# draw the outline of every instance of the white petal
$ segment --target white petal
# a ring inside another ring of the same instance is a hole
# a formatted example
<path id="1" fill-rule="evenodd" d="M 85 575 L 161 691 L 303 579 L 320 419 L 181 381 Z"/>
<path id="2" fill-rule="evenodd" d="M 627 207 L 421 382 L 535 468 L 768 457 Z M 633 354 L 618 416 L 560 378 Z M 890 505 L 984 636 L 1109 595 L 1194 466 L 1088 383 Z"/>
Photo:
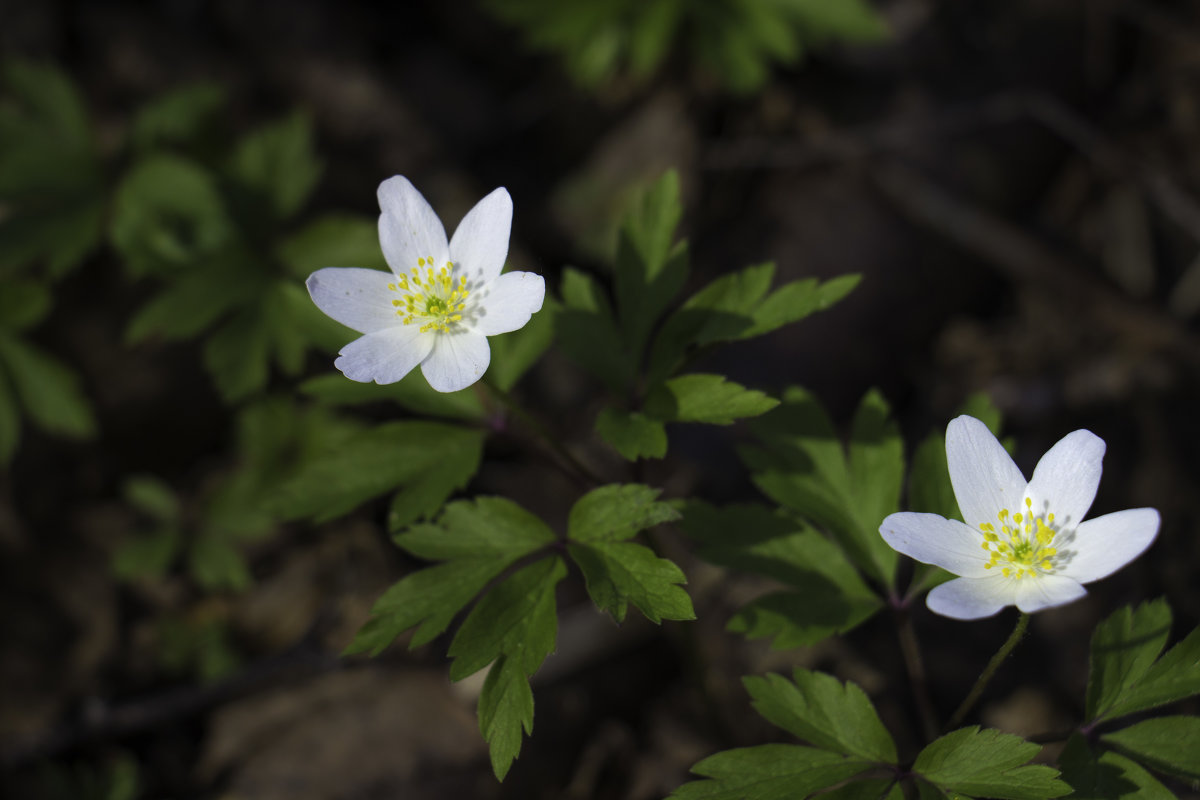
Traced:
<path id="1" fill-rule="evenodd" d="M 1014 603 L 1013 580 L 997 575 L 984 578 L 959 578 L 934 587 L 927 596 L 926 605 L 936 613 L 956 619 L 969 620 L 992 616 L 1005 607 Z"/>
<path id="2" fill-rule="evenodd" d="M 1030 613 L 1068 603 L 1083 597 L 1087 592 L 1078 581 L 1060 574 L 1042 575 L 1032 579 L 1026 578 L 1013 581 L 1017 606 L 1022 612 Z"/>
<path id="3" fill-rule="evenodd" d="M 392 270 L 398 274 L 407 273 L 418 266 L 418 259 L 431 259 L 439 268 L 447 261 L 449 252 L 444 227 L 429 204 L 416 188 L 403 176 L 395 176 L 382 182 L 378 189 L 378 200 L 382 212 L 379 221 L 380 244 L 385 258 Z"/>
<path id="4" fill-rule="evenodd" d="M 395 281 L 395 275 L 381 271 L 361 268 L 340 268 L 332 267 L 315 271 L 306 282 L 310 296 L 319 309 L 334 320 L 362 333 L 368 333 L 401 324 L 395 309 L 391 304 L 391 299 L 399 296 L 387 287 Z"/>
<path id="5" fill-rule="evenodd" d="M 1151 508 L 1139 508 L 1112 513 L 1083 522 L 1076 530 L 1073 538 L 1065 547 L 1055 542 L 1059 550 L 1059 558 L 1068 557 L 1060 573 L 1082 584 L 1091 582 L 1108 576 L 1139 556 L 1153 541 L 1159 529 L 1160 519 L 1158 511 Z"/>
<path id="6" fill-rule="evenodd" d="M 988 559 L 987 553 L 981 548 L 982 538 L 980 533 L 959 521 L 946 519 L 933 513 L 900 512 L 889 515 L 880 525 L 880 534 L 891 547 L 899 552 L 924 563 L 937 565 L 959 576 L 981 577 L 990 574 L 984 567 Z"/>
<path id="7" fill-rule="evenodd" d="M 476 332 L 489 336 L 505 333 L 519 329 L 528 322 L 532 314 L 540 310 L 544 302 L 545 284 L 543 277 L 532 272 L 512 272 L 501 275 L 478 292 L 478 304 L 471 318 L 471 326 Z"/>
<path id="8" fill-rule="evenodd" d="M 1100 481 L 1105 442 L 1087 430 L 1077 430 L 1062 438 L 1043 456 L 1036 467 L 1027 489 L 1035 513 L 1054 512 L 1056 524 L 1069 528 L 1075 527 L 1082 521 L 1093 501 Z"/>
<path id="9" fill-rule="evenodd" d="M 360 382 L 393 383 L 400 380 L 427 356 L 433 346 L 433 335 L 419 332 L 419 327 L 414 325 L 400 325 L 369 333 L 343 347 L 334 364 L 347 378 Z"/>
<path id="10" fill-rule="evenodd" d="M 950 478 L 960 509 L 967 524 L 976 528 L 985 523 L 995 523 L 997 514 L 1001 509 L 1018 510 L 1026 488 L 1026 480 L 1004 448 L 983 422 L 970 416 L 963 415 L 949 422 L 946 435 L 946 448 Z"/>
<path id="11" fill-rule="evenodd" d="M 472 286 L 487 284 L 499 275 L 504 265 L 508 250 L 513 210 L 512 199 L 502 186 L 481 199 L 465 216 L 456 229 L 449 246 L 450 259 L 454 262 L 456 274 L 465 274 Z"/>
<path id="12" fill-rule="evenodd" d="M 432 388 L 441 392 L 455 392 L 472 385 L 485 373 L 490 361 L 490 349 L 485 336 L 469 331 L 454 333 L 444 333 L 436 335 L 433 350 L 422 364 L 422 371 Z"/>

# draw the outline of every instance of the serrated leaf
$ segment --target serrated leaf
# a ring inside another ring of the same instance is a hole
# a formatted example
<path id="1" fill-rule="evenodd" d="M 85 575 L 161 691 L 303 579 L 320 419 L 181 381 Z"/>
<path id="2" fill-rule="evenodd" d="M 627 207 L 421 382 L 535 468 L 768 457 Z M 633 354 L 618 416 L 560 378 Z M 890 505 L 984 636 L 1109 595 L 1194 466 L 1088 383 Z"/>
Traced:
<path id="1" fill-rule="evenodd" d="M 803 279 L 786 284 L 770 294 L 754 310 L 752 315 L 753 323 L 749 328 L 739 334 L 738 339 L 747 339 L 763 335 L 805 318 L 815 312 L 827 309 L 845 297 L 856 287 L 860 280 L 859 275 L 845 275 L 822 282 L 815 279 Z"/>
<path id="2" fill-rule="evenodd" d="M 534 365 L 549 348 L 554 338 L 554 318 L 560 304 L 551 296 L 547 295 L 542 310 L 534 314 L 526 325 L 518 330 L 492 337 L 488 341 L 491 348 L 491 360 L 488 379 L 489 383 L 504 392 L 510 391 L 527 371 Z"/>
<path id="3" fill-rule="evenodd" d="M 111 242 L 123 258 L 128 272 L 135 276 L 156 272 L 170 272 L 199 261 L 204 256 L 213 255 L 229 244 L 233 237 L 233 230 L 214 178 L 207 170 L 192 162 L 176 156 L 157 154 L 142 159 L 126 174 L 115 194 L 110 229 Z"/>
<path id="4" fill-rule="evenodd" d="M 262 127 L 243 138 L 233 156 L 230 169 L 234 177 L 258 196 L 266 200 L 278 219 L 286 219 L 298 211 L 315 187 L 322 171 L 322 166 L 314 152 L 312 121 L 306 114 L 296 112 L 278 121 Z"/>
<path id="5" fill-rule="evenodd" d="M 505 656 L 527 676 L 535 672 L 554 649 L 557 629 L 555 587 L 567 574 L 566 566 L 558 556 L 552 556 L 541 560 L 516 572 L 494 587 L 476 604 L 459 629 L 447 653 L 453 660 L 450 670 L 450 679 L 457 682 L 482 669 L 501 656 Z"/>
<path id="6" fill-rule="evenodd" d="M 316 270 L 327 267 L 355 267 L 388 270 L 379 242 L 378 223 L 374 219 L 344 214 L 322 216 L 280 241 L 276 247 L 276 255 L 292 275 L 301 280 Z"/>
<path id="7" fill-rule="evenodd" d="M 690 374 L 670 379 L 652 390 L 645 403 L 645 413 L 651 417 L 667 422 L 696 422 L 723 425 L 731 424 L 741 418 L 759 416 L 778 405 L 779 401 L 761 392 L 748 389 L 719 375 L 707 374 Z"/>
<path id="8" fill-rule="evenodd" d="M 661 421 L 649 418 L 640 412 L 626 412 L 611 408 L 604 408 L 598 413 L 595 424 L 595 432 L 629 461 L 635 461 L 639 459 L 662 458 L 666 455 L 668 443 L 665 427 Z"/>
<path id="9" fill-rule="evenodd" d="M 392 499 L 388 519 L 389 530 L 397 531 L 420 519 L 428 518 L 437 512 L 454 492 L 465 488 L 478 471 L 482 461 L 484 438 L 481 434 L 474 442 L 464 442 L 463 446 L 443 452 L 443 458 L 435 462 L 403 486 Z"/>
<path id="10" fill-rule="evenodd" d="M 897 555 L 878 535 L 878 527 L 885 514 L 897 508 L 903 468 L 902 446 L 896 426 L 887 416 L 887 406 L 877 393 L 869 393 L 860 405 L 853 422 L 848 459 L 825 411 L 808 392 L 794 387 L 786 390 L 782 405 L 750 424 L 766 449 L 742 449 L 743 459 L 753 471 L 754 483 L 771 498 L 831 533 L 861 569 L 887 587 L 893 585 Z"/>
<path id="11" fill-rule="evenodd" d="M 393 538 L 396 544 L 416 556 L 427 560 L 519 558 L 555 541 L 555 535 L 542 520 L 507 498 L 479 496 L 469 500 L 457 501 L 446 506 L 435 525 L 418 525 Z"/>
<path id="12" fill-rule="evenodd" d="M 614 275 L 614 288 L 620 329 L 627 352 L 640 355 L 653 324 L 672 301 L 686 280 L 688 273 L 686 242 L 674 243 L 676 227 L 682 215 L 678 174 L 669 170 L 635 202 L 625 215 L 618 238 Z"/>
<path id="13" fill-rule="evenodd" d="M 497 779 L 503 781 L 520 750 L 523 730 L 526 735 L 531 735 L 533 728 L 534 700 L 527 677 L 515 662 L 503 656 L 494 663 L 485 680 L 478 706 L 478 716 L 481 733 L 489 745 L 490 760 Z"/>
<path id="14" fill-rule="evenodd" d="M 80 389 L 78 377 L 70 368 L 49 354 L 12 336 L 0 335 L 0 368 L 5 371 L 30 420 L 38 427 L 54 435 L 78 439 L 87 438 L 95 434 L 95 423 L 90 405 Z"/>
<path id="15" fill-rule="evenodd" d="M 456 462 L 455 478 L 461 479 L 466 465 L 477 464 L 485 432 L 449 424 L 426 421 L 401 421 L 378 426 L 334 443 L 327 451 L 317 454 L 277 491 L 272 506 L 288 519 L 311 517 L 320 523 L 346 513 L 372 497 L 417 483 L 429 491 L 428 472 L 448 462 Z M 444 472 L 439 478 L 449 479 Z"/>
<path id="16" fill-rule="evenodd" d="M 691 501 L 685 506 L 682 527 L 699 544 L 698 555 L 712 563 L 773 578 L 791 587 L 786 591 L 772 592 L 752 600 L 731 618 L 728 629 L 751 638 L 774 637 L 772 647 L 778 649 L 813 644 L 837 633 L 845 633 L 865 621 L 881 607 L 881 600 L 863 581 L 858 572 L 838 547 L 800 522 L 777 515 L 760 506 L 740 505 L 717 508 Z"/>
<path id="17" fill-rule="evenodd" d="M 391 586 L 373 605 L 370 617 L 342 653 L 348 655 L 366 652 L 373 656 L 381 652 L 403 633 L 419 625 L 409 644 L 410 649 L 425 644 L 446 630 L 455 616 L 495 577 L 520 556 L 485 559 L 458 559 L 422 569 L 412 573 Z"/>
<path id="18" fill-rule="evenodd" d="M 1196 747 L 1200 739 L 1200 717 L 1188 716 L 1167 716 L 1143 721 L 1126 728 L 1102 736 L 1101 740 L 1131 758 L 1157 771 L 1184 779 L 1195 785 L 1200 782 L 1200 748 Z"/>
<path id="19" fill-rule="evenodd" d="M 44 319 L 50 308 L 52 299 L 50 290 L 42 284 L 34 281 L 15 279 L 9 279 L 0 284 L 0 329 L 17 332 L 27 329 Z"/>
<path id="20" fill-rule="evenodd" d="M 743 683 L 753 699 L 753 707 L 765 719 L 815 746 L 845 755 L 883 764 L 894 764 L 897 758 L 895 744 L 866 695 L 857 685 L 848 682 L 844 685 L 831 675 L 797 668 L 794 674 L 794 682 L 776 674 L 759 677 L 751 676 L 743 678 Z"/>
<path id="21" fill-rule="evenodd" d="M 1073 790 L 1058 778 L 1058 772 L 1048 766 L 1027 764 L 1042 748 L 1038 745 L 999 731 L 972 726 L 954 731 L 939 738 L 923 749 L 913 765 L 913 772 L 944 790 L 1003 800 L 1043 800 L 1068 794 Z"/>
<path id="22" fill-rule="evenodd" d="M 650 527 L 680 518 L 679 512 L 670 505 L 657 501 L 660 490 L 639 484 L 613 484 L 591 490 L 576 502 L 570 512 L 568 523 L 568 538 L 573 541 L 586 543 L 623 541 Z"/>
<path id="23" fill-rule="evenodd" d="M 1058 760 L 1058 765 L 1062 772 L 1062 779 L 1074 789 L 1071 800 L 1174 800 L 1175 795 L 1137 763 L 1113 751 L 1092 752 L 1083 736 L 1074 733 L 1068 741 Z"/>
<path id="24" fill-rule="evenodd" d="M 573 543 L 569 545 L 569 552 L 584 575 L 588 592 L 597 607 L 610 613 L 618 623 L 624 620 L 629 603 L 633 603 L 648 619 L 657 624 L 663 619 L 688 620 L 695 618 L 690 598 L 680 585 L 686 583 L 686 576 L 673 562 L 658 557 L 648 547 L 628 542 L 596 542 L 587 544 Z"/>
<path id="25" fill-rule="evenodd" d="M 1133 686 L 1144 677 L 1166 643 L 1171 623 L 1171 612 L 1165 601 L 1160 599 L 1140 604 L 1136 609 L 1127 606 L 1119 610 L 1098 625 L 1092 637 L 1085 715 L 1088 721 L 1109 718 L 1114 707 Z"/>
<path id="26" fill-rule="evenodd" d="M 848 758 L 820 749 L 784 744 L 769 744 L 728 750 L 706 758 L 692 767 L 691 772 L 710 779 L 686 783 L 670 796 L 673 800 L 796 800 L 852 777 L 871 767 L 871 763 Z"/>
<path id="27" fill-rule="evenodd" d="M 1106 717 L 1111 719 L 1135 712 L 1147 710 L 1200 694 L 1200 628 L 1197 628 L 1158 659 L 1119 699 L 1107 712 Z"/>

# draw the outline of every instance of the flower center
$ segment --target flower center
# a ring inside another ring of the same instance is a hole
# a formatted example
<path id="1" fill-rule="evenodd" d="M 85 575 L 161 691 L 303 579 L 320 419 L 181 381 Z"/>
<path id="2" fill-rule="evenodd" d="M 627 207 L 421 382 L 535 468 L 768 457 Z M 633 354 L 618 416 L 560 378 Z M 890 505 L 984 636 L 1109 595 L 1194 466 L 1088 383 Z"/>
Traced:
<path id="1" fill-rule="evenodd" d="M 466 285 L 466 275 L 459 276 L 456 283 L 451 274 L 455 264 L 448 262 L 435 272 L 432 258 L 418 258 L 418 267 L 411 268 L 411 275 L 400 274 L 396 282 L 388 285 L 389 289 L 400 293 L 401 297 L 391 301 L 404 325 L 419 323 L 421 333 L 431 331 L 450 332 L 452 326 L 461 321 L 469 291 Z"/>
<path id="2" fill-rule="evenodd" d="M 1054 513 L 1035 515 L 1032 511 L 1032 502 L 1030 498 L 1025 498 L 1025 512 L 1010 512 L 1007 508 L 1000 510 L 997 516 L 998 527 L 992 523 L 984 523 L 979 527 L 984 539 L 981 546 L 991 555 L 985 566 L 988 570 L 999 566 L 1003 576 L 1018 579 L 1024 577 L 1053 572 L 1057 561 L 1058 549 L 1049 546 L 1059 531 L 1054 524 Z"/>

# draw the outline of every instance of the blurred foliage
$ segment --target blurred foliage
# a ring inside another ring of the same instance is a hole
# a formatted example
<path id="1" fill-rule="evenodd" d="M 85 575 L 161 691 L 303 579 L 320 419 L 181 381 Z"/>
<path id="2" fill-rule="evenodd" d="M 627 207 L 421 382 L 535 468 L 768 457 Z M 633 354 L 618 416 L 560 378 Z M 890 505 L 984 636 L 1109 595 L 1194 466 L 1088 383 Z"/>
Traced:
<path id="1" fill-rule="evenodd" d="M 686 50 L 696 65 L 732 91 L 747 93 L 763 85 L 773 64 L 793 65 L 811 48 L 838 42 L 870 42 L 886 36 L 886 25 L 866 0 L 577 0 L 568 4 L 550 0 L 483 0 L 484 6 L 501 20 L 521 29 L 530 46 L 562 57 L 573 79 L 592 89 L 620 77 L 644 83 L 664 64 L 676 48 Z"/>
<path id="2" fill-rule="evenodd" d="M 53 763 L 44 764 L 40 772 L 43 796 L 51 800 L 135 800 L 140 796 L 138 764 L 131 756 L 121 754 L 102 763 L 84 763 L 68 765 Z"/>

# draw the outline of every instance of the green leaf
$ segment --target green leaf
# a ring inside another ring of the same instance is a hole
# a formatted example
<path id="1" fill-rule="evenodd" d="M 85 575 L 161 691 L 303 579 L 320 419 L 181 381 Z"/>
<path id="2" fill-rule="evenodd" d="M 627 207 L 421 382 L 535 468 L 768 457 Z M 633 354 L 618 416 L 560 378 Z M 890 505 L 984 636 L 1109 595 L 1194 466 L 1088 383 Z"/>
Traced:
<path id="1" fill-rule="evenodd" d="M 1107 712 L 1106 718 L 1113 718 L 1158 707 L 1200 694 L 1200 628 L 1197 628 L 1160 658 L 1120 698 Z"/>
<path id="2" fill-rule="evenodd" d="M 615 394 L 621 394 L 633 380 L 634 360 L 626 355 L 625 347 L 604 293 L 591 277 L 577 270 L 566 268 L 563 272 L 561 290 L 564 304 L 554 316 L 554 339 L 569 357 L 602 382 Z"/>
<path id="3" fill-rule="evenodd" d="M 372 610 L 372 617 L 359 632 L 346 653 L 370 651 L 377 654 L 408 628 L 420 625 L 410 643 L 410 648 L 425 644 L 444 631 L 457 613 L 481 591 L 488 582 L 518 559 L 554 542 L 554 535 L 541 520 L 511 501 L 501 498 L 480 497 L 470 501 L 460 501 L 447 506 L 436 524 L 417 525 L 395 538 L 396 544 L 419 558 L 446 562 L 412 573 L 390 588 L 376 603 Z"/>
<path id="4" fill-rule="evenodd" d="M 852 777 L 871 767 L 870 763 L 844 757 L 824 750 L 785 744 L 768 744 L 758 746 L 728 750 L 706 758 L 692 767 L 692 772 L 711 780 L 689 782 L 678 789 L 670 796 L 675 800 L 796 800 Z"/>
<path id="5" fill-rule="evenodd" d="M 895 744 L 865 693 L 853 683 L 842 684 L 831 675 L 797 668 L 793 682 L 775 673 L 760 677 L 750 676 L 743 678 L 743 683 L 752 697 L 755 710 L 770 722 L 817 747 L 881 764 L 894 764 L 897 759 Z"/>
<path id="6" fill-rule="evenodd" d="M 1107 751 L 1096 752 L 1090 749 L 1086 740 L 1078 734 L 1073 734 L 1057 761 L 1062 773 L 1061 778 L 1074 789 L 1071 800 L 1174 800 L 1175 795 L 1137 763 L 1115 752 Z"/>
<path id="7" fill-rule="evenodd" d="M 102 228 L 106 193 L 102 169 L 82 99 L 69 78 L 55 67 L 11 60 L 4 67 L 5 96 L 0 99 L 0 205 L 6 209 L 0 220 L 0 271 L 18 268 L 35 261 L 43 263 L 53 278 L 78 265 L 98 241 Z"/>
<path id="8" fill-rule="evenodd" d="M 837 546 L 804 524 L 772 513 L 761 506 L 737 505 L 719 508 L 691 501 L 684 508 L 683 529 L 699 544 L 698 555 L 713 564 L 773 578 L 789 586 L 786 591 L 772 592 L 752 600 L 732 618 L 727 628 L 751 638 L 774 637 L 773 648 L 780 649 L 813 644 L 838 633 L 845 633 L 865 621 L 881 607 L 881 600 L 863 581 L 858 572 Z"/>
<path id="9" fill-rule="evenodd" d="M 1068 794 L 1073 790 L 1059 779 L 1057 771 L 1044 765 L 1026 765 L 1042 748 L 1016 736 L 989 729 L 980 730 L 978 725 L 954 731 L 936 740 L 922 750 L 912 768 L 915 773 L 949 793 L 960 792 L 972 795 L 1007 800 L 1043 800 Z"/>
<path id="10" fill-rule="evenodd" d="M 620 328 L 627 351 L 639 355 L 654 323 L 672 301 L 686 280 L 688 272 L 686 243 L 673 244 L 676 228 L 682 215 L 678 174 L 669 170 L 637 200 L 625 215 L 619 236 L 615 262 L 614 287 Z"/>
<path id="11" fill-rule="evenodd" d="M 263 282 L 248 254 L 239 250 L 226 250 L 215 256 L 203 259 L 187 270 L 138 311 L 127 327 L 125 334 L 126 342 L 134 343 L 156 335 L 169 340 L 188 339 L 210 327 L 224 315 L 254 299 L 262 290 Z"/>
<path id="12" fill-rule="evenodd" d="M 123 488 L 123 494 L 128 503 L 157 521 L 164 522 L 178 522 L 180 512 L 178 500 L 172 488 L 165 482 L 155 477 L 147 475 L 137 475 L 126 479 Z"/>
<path id="13" fill-rule="evenodd" d="M 510 391 L 517 382 L 542 356 L 549 348 L 554 338 L 555 318 L 558 307 L 557 300 L 548 295 L 540 312 L 534 314 L 526 325 L 518 330 L 492 337 L 488 341 L 491 348 L 491 360 L 487 382 L 504 392 Z"/>
<path id="14" fill-rule="evenodd" d="M 0 365 L 7 373 L 26 412 L 33 423 L 50 434 L 77 439 L 90 438 L 95 432 L 95 423 L 90 406 L 79 387 L 79 380 L 72 370 L 52 356 L 14 337 L 0 335 Z"/>
<path id="15" fill-rule="evenodd" d="M 959 412 L 976 418 L 984 422 L 995 436 L 1000 436 L 1000 430 L 1002 419 L 1002 413 L 985 393 L 980 392 L 970 395 Z"/>
<path id="16" fill-rule="evenodd" d="M 1119 610 L 1097 626 L 1091 641 L 1089 677 L 1086 698 L 1086 719 L 1090 721 L 1108 718 L 1126 693 L 1145 676 L 1166 643 L 1171 623 L 1171 612 L 1165 601 L 1160 599 L 1141 604 L 1135 609 L 1127 606 Z"/>
<path id="17" fill-rule="evenodd" d="M 803 279 L 786 284 L 770 294 L 752 311 L 753 324 L 739 335 L 739 340 L 760 336 L 801 320 L 818 311 L 828 309 L 848 295 L 859 283 L 860 275 L 844 275 L 820 283 L 817 279 Z"/>
<path id="18" fill-rule="evenodd" d="M 681 514 L 671 506 L 656 500 L 661 490 L 638 484 L 612 484 L 594 489 L 579 499 L 571 509 L 568 522 L 568 539 L 585 543 L 622 541 L 631 538 L 641 531 L 662 523 L 679 519 Z"/>
<path id="19" fill-rule="evenodd" d="M 296 112 L 283 119 L 252 132 L 239 143 L 232 160 L 231 171 L 234 178 L 267 202 L 278 220 L 286 219 L 298 211 L 310 195 L 321 175 L 322 167 L 314 152 L 312 121 L 306 114 Z"/>
<path id="20" fill-rule="evenodd" d="M 604 407 L 597 416 L 595 424 L 595 432 L 629 461 L 635 461 L 642 458 L 662 458 L 666 455 L 668 442 L 664 424 L 658 420 L 650 419 L 640 412 L 627 412 Z"/>
<path id="21" fill-rule="evenodd" d="M 690 598 L 678 584 L 686 583 L 686 576 L 672 561 L 659 558 L 647 547 L 627 542 L 613 543 L 598 542 L 589 544 L 571 543 L 568 550 L 583 573 L 589 594 L 599 609 L 610 613 L 618 623 L 624 620 L 629 602 L 633 603 L 648 619 L 657 624 L 663 619 L 688 620 L 695 618 Z"/>
<path id="22" fill-rule="evenodd" d="M 1143 721 L 1126 728 L 1101 736 L 1102 741 L 1151 769 L 1189 781 L 1194 785 L 1200 782 L 1200 749 L 1196 746 L 1200 738 L 1200 717 L 1188 716 L 1168 716 Z"/>
<path id="23" fill-rule="evenodd" d="M 12 279 L 3 281 L 0 285 L 0 329 L 17 332 L 30 328 L 45 318 L 50 309 L 52 299 L 50 291 L 45 285 L 32 281 Z"/>
<path id="24" fill-rule="evenodd" d="M 220 85 L 212 83 L 198 83 L 173 89 L 149 102 L 139 110 L 132 122 L 130 136 L 135 148 L 142 151 L 173 145 L 193 145 L 206 132 L 216 114 L 224 105 L 226 100 L 225 91 Z"/>
<path id="25" fill-rule="evenodd" d="M 761 415 L 778 405 L 779 401 L 759 391 L 750 390 L 719 375 L 705 374 L 691 374 L 673 378 L 658 386 L 649 394 L 645 406 L 646 415 L 667 422 L 697 422 L 722 425 L 732 424 L 736 419 Z"/>
<path id="26" fill-rule="evenodd" d="M 146 577 L 159 577 L 164 576 L 181 548 L 182 538 L 178 529 L 167 527 L 146 533 L 138 534 L 126 540 L 117 548 L 112 557 L 112 570 L 119 579 L 128 580 Z"/>
<path id="27" fill-rule="evenodd" d="M 516 661 L 507 657 L 502 657 L 494 663 L 485 680 L 478 706 L 479 725 L 484 738 L 489 744 L 490 758 L 496 778 L 502 782 L 520 750 L 523 730 L 526 735 L 531 735 L 533 728 L 534 700 L 528 679 Z"/>
<path id="28" fill-rule="evenodd" d="M 310 517 L 319 522 L 345 514 L 370 498 L 399 488 L 417 486 L 408 497 L 426 500 L 449 485 L 463 481 L 467 467 L 478 464 L 485 432 L 448 424 L 425 421 L 403 421 L 384 424 L 330 444 L 327 450 L 317 454 L 277 491 L 272 506 L 287 519 Z"/>
<path id="29" fill-rule="evenodd" d="M 208 535 L 199 537 L 193 543 L 188 554 L 188 564 L 190 573 L 200 586 L 211 591 L 227 590 L 234 591 L 242 591 L 252 585 L 252 578 L 241 553 L 229 542 L 217 536 Z"/>
<path id="30" fill-rule="evenodd" d="M 253 305 L 242 309 L 221 325 L 205 343 L 203 352 L 204 362 L 224 400 L 228 403 L 240 401 L 265 388 L 269 374 L 269 331 L 260 310 Z"/>
<path id="31" fill-rule="evenodd" d="M 909 475 L 908 502 L 909 510 L 919 512 L 934 513 L 949 519 L 961 519 L 957 501 L 949 476 L 944 436 L 936 432 L 926 437 L 914 452 Z"/>
<path id="32" fill-rule="evenodd" d="M 389 530 L 397 531 L 418 520 L 430 517 L 440 509 L 454 492 L 464 489 L 478 471 L 482 461 L 484 436 L 481 432 L 475 439 L 462 439 L 456 446 L 443 449 L 440 453 L 440 458 L 403 485 L 392 499 L 388 517 Z"/>
<path id="33" fill-rule="evenodd" d="M 142 159 L 128 172 L 116 191 L 109 232 L 113 244 L 124 260 L 130 275 L 139 276 L 155 272 L 172 272 L 224 249 L 235 235 L 214 178 L 208 171 L 188 160 L 171 155 L 157 154 Z"/>
<path id="34" fill-rule="evenodd" d="M 501 656 L 505 656 L 526 675 L 532 675 L 554 649 L 557 629 L 555 587 L 567 574 L 566 566 L 559 557 L 552 555 L 518 571 L 493 588 L 476 604 L 459 629 L 447 653 L 453 660 L 450 670 L 451 681 L 459 681 L 482 669 Z"/>
<path id="35" fill-rule="evenodd" d="M 302 279 L 319 269 L 327 267 L 357 267 L 384 270 L 389 269 L 380 247 L 377 220 L 344 214 L 322 216 L 279 242 L 275 254 L 293 276 Z"/>
<path id="36" fill-rule="evenodd" d="M 336 372 L 309 379 L 299 386 L 301 392 L 322 402 L 338 405 L 359 405 L 369 403 L 396 403 L 404 408 L 422 415 L 437 416 L 472 421 L 483 420 L 486 415 L 478 394 L 470 388 L 451 393 L 441 393 L 431 388 L 419 369 L 414 369 L 399 382 L 384 385 L 355 382 Z"/>
<path id="37" fill-rule="evenodd" d="M 893 585 L 897 555 L 877 533 L 883 518 L 897 508 L 903 470 L 902 445 L 897 428 L 889 418 L 887 405 L 876 392 L 867 393 L 853 420 L 848 460 L 823 408 L 807 391 L 793 387 L 786 391 L 782 405 L 750 424 L 767 449 L 743 449 L 743 458 L 754 472 L 753 481 L 770 497 L 831 533 L 861 569 L 886 586 Z"/>

